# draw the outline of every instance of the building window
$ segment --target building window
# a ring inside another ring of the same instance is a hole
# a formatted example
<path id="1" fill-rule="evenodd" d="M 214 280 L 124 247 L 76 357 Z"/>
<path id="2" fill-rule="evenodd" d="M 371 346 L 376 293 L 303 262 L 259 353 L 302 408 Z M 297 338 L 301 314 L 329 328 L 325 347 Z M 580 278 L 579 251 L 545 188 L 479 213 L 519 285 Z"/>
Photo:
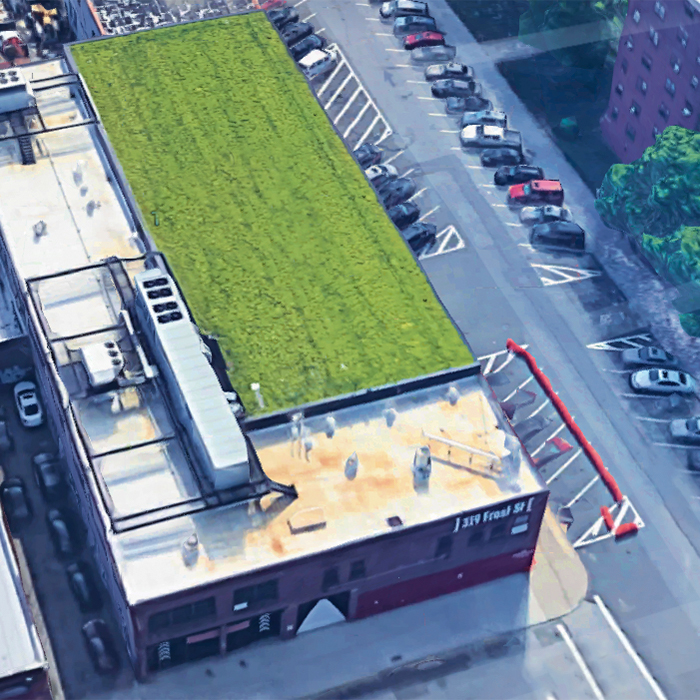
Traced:
<path id="1" fill-rule="evenodd" d="M 653 62 L 652 58 L 647 54 L 645 52 L 642 56 L 641 61 L 642 65 L 648 70 L 651 71 Z"/>
<path id="2" fill-rule="evenodd" d="M 667 77 L 665 84 L 665 89 L 672 98 L 675 94 L 676 89 L 675 85 L 671 79 Z"/>
<path id="3" fill-rule="evenodd" d="M 684 0 L 684 8 L 686 13 L 691 19 L 694 18 L 695 13 L 695 9 L 691 2 L 688 0 Z"/>
<path id="4" fill-rule="evenodd" d="M 616 107 L 614 107 L 611 111 L 611 115 L 610 115 L 612 120 L 617 120 L 619 113 L 619 109 Z"/>
<path id="5" fill-rule="evenodd" d="M 516 518 L 511 529 L 511 535 L 517 535 L 525 533 L 528 529 L 529 515 L 524 515 Z"/>
<path id="6" fill-rule="evenodd" d="M 662 20 L 664 20 L 665 16 L 665 8 L 663 4 L 657 0 L 655 3 L 654 7 L 654 11 L 657 16 Z"/>
<path id="7" fill-rule="evenodd" d="M 350 575 L 349 580 L 355 580 L 365 578 L 366 574 L 365 561 L 363 560 L 360 560 L 352 562 L 350 571 Z"/>
<path id="8" fill-rule="evenodd" d="M 635 116 L 639 117 L 641 112 L 641 108 L 639 104 L 634 101 L 633 101 L 631 106 L 630 109 L 630 113 L 634 115 Z"/>
<path id="9" fill-rule="evenodd" d="M 654 46 L 658 46 L 659 42 L 659 35 L 657 31 L 656 31 L 652 28 L 650 28 L 649 33 L 649 37 Z"/>
<path id="10" fill-rule="evenodd" d="M 265 605 L 267 603 L 278 599 L 278 580 L 272 580 L 264 583 L 239 589 L 234 592 L 233 603 L 233 611 L 245 610 L 252 607 Z"/>
<path id="11" fill-rule="evenodd" d="M 659 108 L 659 114 L 667 121 L 670 115 L 670 111 L 666 105 L 664 104 L 666 103 L 661 103 L 661 104 Z"/>
<path id="12" fill-rule="evenodd" d="M 505 536 L 506 530 L 506 526 L 504 522 L 500 524 L 496 525 L 492 528 L 490 536 L 490 540 L 494 540 L 499 539 Z"/>
<path id="13" fill-rule="evenodd" d="M 694 75 L 690 80 L 690 84 L 692 88 L 697 89 L 699 83 L 698 78 L 698 77 Z"/>
<path id="14" fill-rule="evenodd" d="M 326 591 L 330 589 L 339 585 L 340 581 L 337 567 L 331 567 L 324 572 L 322 584 L 322 590 Z"/>
<path id="15" fill-rule="evenodd" d="M 681 66 L 680 61 L 680 59 L 676 56 L 672 56 L 670 60 L 670 64 L 674 72 L 674 73 L 678 74 L 680 71 Z"/>
<path id="16" fill-rule="evenodd" d="M 688 39 L 688 34 L 683 27 L 679 28 L 677 36 L 678 40 L 684 49 L 687 47 Z"/>
<path id="17" fill-rule="evenodd" d="M 628 50 L 631 51 L 634 49 L 634 44 L 631 38 L 631 37 L 626 40 L 625 45 Z"/>
<path id="18" fill-rule="evenodd" d="M 484 532 L 482 528 L 473 532 L 470 537 L 468 542 L 468 546 L 473 546 L 478 545 L 483 543 L 484 539 Z"/>
<path id="19" fill-rule="evenodd" d="M 640 22 L 641 16 L 640 12 L 639 10 L 635 10 L 633 14 L 633 21 L 638 24 Z"/>
<path id="20" fill-rule="evenodd" d="M 657 126 L 653 126 L 652 133 L 652 134 L 655 140 L 658 135 L 659 137 L 660 131 Z"/>
<path id="21" fill-rule="evenodd" d="M 690 102 L 686 100 L 685 105 L 685 106 L 682 111 L 683 116 L 688 117 L 692 116 L 693 110 L 692 106 Z"/>
<path id="22" fill-rule="evenodd" d="M 624 95 L 623 94 L 624 88 L 622 84 L 623 83 L 618 83 L 616 87 L 615 88 L 615 92 L 620 96 Z"/>
<path id="23" fill-rule="evenodd" d="M 648 85 L 646 81 L 644 81 L 640 76 L 637 80 L 636 85 L 637 89 L 644 95 L 646 95 L 648 87 Z"/>
<path id="24" fill-rule="evenodd" d="M 636 136 L 636 131 L 632 125 L 628 124 L 626 128 L 626 134 L 628 138 L 632 141 L 634 141 Z"/>
<path id="25" fill-rule="evenodd" d="M 628 68 L 628 63 L 627 59 L 623 59 L 621 63 L 621 67 L 623 74 L 627 74 Z"/>
<path id="26" fill-rule="evenodd" d="M 166 628 L 172 625 L 179 625 L 215 615 L 216 611 L 214 597 L 212 597 L 166 611 L 156 613 L 149 618 L 149 632 L 153 633 Z"/>
<path id="27" fill-rule="evenodd" d="M 452 547 L 452 536 L 444 536 L 439 539 L 436 550 L 435 558 L 447 558 L 451 555 Z"/>

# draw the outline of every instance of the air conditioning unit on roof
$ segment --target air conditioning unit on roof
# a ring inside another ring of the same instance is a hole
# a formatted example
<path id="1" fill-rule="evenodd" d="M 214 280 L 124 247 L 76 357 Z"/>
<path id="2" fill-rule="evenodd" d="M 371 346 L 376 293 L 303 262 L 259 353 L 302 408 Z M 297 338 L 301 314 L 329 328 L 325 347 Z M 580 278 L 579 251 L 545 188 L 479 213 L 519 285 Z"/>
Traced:
<path id="1" fill-rule="evenodd" d="M 113 340 L 102 343 L 95 343 L 81 347 L 79 351 L 80 359 L 87 373 L 91 386 L 95 388 L 109 384 L 115 381 L 124 368 L 124 358 L 117 344 Z"/>
<path id="2" fill-rule="evenodd" d="M 0 114 L 36 107 L 36 100 L 31 86 L 26 80 L 22 71 L 16 67 L 4 70 L 0 70 Z"/>

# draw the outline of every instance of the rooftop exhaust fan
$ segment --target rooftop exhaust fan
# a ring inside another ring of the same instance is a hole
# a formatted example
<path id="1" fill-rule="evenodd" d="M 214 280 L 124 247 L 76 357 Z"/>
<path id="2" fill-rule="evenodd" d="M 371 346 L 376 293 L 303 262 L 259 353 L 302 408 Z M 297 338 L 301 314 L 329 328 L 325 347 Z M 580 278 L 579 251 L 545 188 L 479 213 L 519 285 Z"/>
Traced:
<path id="1" fill-rule="evenodd" d="M 353 452 L 350 456 L 346 461 L 345 466 L 345 475 L 348 480 L 354 480 L 357 474 L 359 466 L 359 459 L 356 452 Z"/>

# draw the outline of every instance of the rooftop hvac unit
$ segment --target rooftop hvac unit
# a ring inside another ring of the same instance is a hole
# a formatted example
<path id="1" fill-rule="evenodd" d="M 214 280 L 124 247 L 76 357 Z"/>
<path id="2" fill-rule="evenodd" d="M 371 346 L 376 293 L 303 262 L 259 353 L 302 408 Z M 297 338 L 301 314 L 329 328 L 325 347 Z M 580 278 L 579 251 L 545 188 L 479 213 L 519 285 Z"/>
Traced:
<path id="1" fill-rule="evenodd" d="M 21 70 L 17 68 L 12 68 L 4 70 L 0 70 L 0 114 L 36 107 L 36 102 L 33 91 L 30 84 L 26 80 Z"/>
<path id="2" fill-rule="evenodd" d="M 81 347 L 79 351 L 80 359 L 87 373 L 91 386 L 95 388 L 107 385 L 115 381 L 124 368 L 124 358 L 117 344 L 113 340 L 102 343 L 97 343 Z"/>

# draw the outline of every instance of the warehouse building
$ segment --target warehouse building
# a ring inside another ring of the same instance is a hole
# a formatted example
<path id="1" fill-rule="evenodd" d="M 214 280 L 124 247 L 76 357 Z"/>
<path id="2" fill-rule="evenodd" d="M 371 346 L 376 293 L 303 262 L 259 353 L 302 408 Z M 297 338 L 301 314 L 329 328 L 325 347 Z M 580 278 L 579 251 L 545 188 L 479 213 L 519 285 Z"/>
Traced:
<path id="1" fill-rule="evenodd" d="M 359 619 L 530 568 L 548 492 L 482 376 L 478 364 L 244 421 L 207 340 L 201 337 L 165 258 L 154 249 L 80 79 L 63 59 L 20 68 L 31 96 L 24 105 L 13 95 L 14 115 L 0 141 L 0 259 L 7 281 L 8 304 L 14 304 L 32 346 L 37 381 L 87 529 L 89 544 L 121 622 L 121 632 L 139 679 L 164 667 L 230 651 L 269 636 L 285 638 L 325 624 Z"/>

